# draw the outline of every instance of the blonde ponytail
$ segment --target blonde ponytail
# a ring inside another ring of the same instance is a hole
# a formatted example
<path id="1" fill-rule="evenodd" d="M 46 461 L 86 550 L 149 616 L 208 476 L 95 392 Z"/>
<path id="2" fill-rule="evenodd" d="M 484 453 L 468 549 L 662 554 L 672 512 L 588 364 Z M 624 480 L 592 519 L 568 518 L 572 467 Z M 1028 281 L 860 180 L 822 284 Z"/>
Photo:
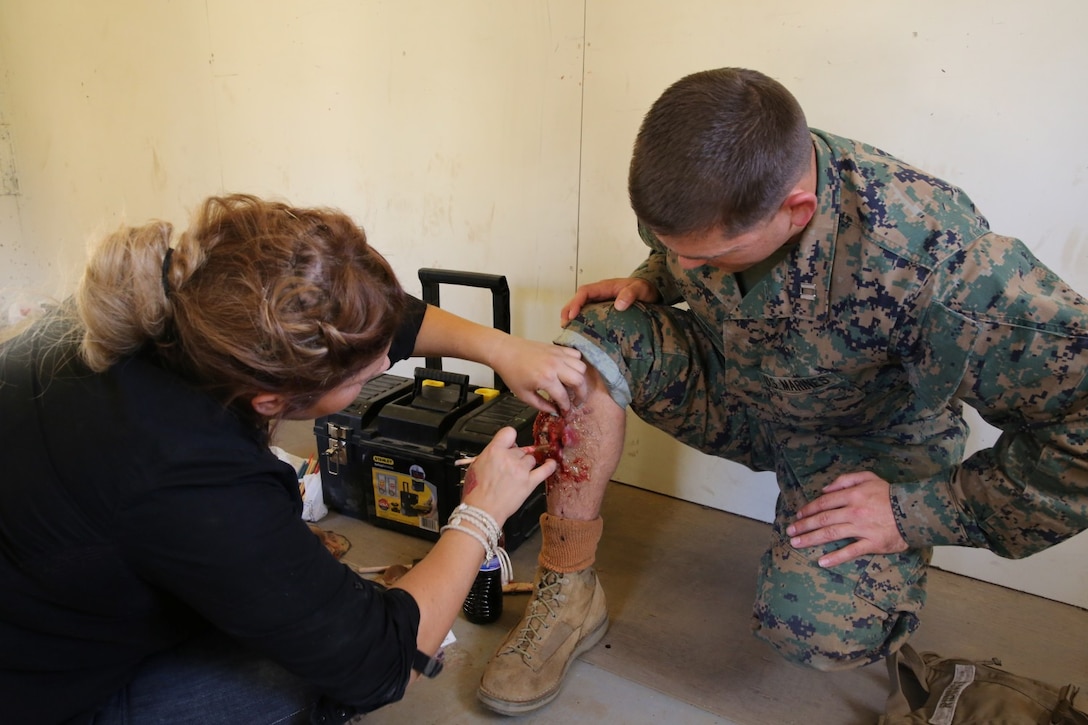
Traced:
<path id="1" fill-rule="evenodd" d="M 131 355 L 162 335 L 167 321 L 168 305 L 163 283 L 163 259 L 169 247 L 173 229 L 168 222 L 154 222 L 138 227 L 123 227 L 106 238 L 92 256 L 78 285 L 75 296 L 77 310 L 84 329 L 80 347 L 81 357 L 92 370 L 103 371 L 125 356 Z"/>
<path id="2" fill-rule="evenodd" d="M 167 368 L 187 378 L 229 405 L 265 391 L 285 396 L 285 415 L 300 411 L 386 353 L 405 306 L 405 294 L 386 260 L 368 245 L 365 234 L 348 216 L 334 209 L 292 207 L 246 195 L 207 198 L 169 256 L 173 230 L 165 221 L 120 230 L 106 239 L 90 261 L 75 296 L 84 331 L 80 351 L 85 363 L 95 371 L 105 370 L 124 357 L 146 350 Z M 246 403 L 236 407 L 246 414 Z"/>

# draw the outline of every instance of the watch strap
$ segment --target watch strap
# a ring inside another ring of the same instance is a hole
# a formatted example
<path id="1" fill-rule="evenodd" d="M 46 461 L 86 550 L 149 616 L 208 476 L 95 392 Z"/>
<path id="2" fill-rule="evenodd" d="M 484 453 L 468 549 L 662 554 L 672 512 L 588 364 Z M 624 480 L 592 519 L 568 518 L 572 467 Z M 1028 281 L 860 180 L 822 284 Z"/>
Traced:
<path id="1" fill-rule="evenodd" d="M 430 656 L 417 649 L 413 658 L 412 668 L 427 678 L 434 678 L 443 670 L 443 663 L 441 657 L 441 653 L 435 657 Z"/>

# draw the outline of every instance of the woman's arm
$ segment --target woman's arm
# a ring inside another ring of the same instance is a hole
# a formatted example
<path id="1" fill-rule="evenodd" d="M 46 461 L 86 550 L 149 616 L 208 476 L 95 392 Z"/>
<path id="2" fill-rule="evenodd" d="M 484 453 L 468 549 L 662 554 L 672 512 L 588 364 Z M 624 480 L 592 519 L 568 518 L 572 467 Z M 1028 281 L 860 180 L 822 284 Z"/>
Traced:
<path id="1" fill-rule="evenodd" d="M 487 365 L 499 373 L 515 395 L 543 412 L 558 413 L 578 404 L 586 394 L 586 366 L 578 352 L 570 348 L 515 337 L 499 330 L 472 322 L 437 307 L 428 306 L 416 339 L 414 354 L 420 356 L 455 357 Z"/>
<path id="2" fill-rule="evenodd" d="M 427 654 L 435 653 L 448 632 L 483 562 L 484 549 L 473 536 L 455 530 L 447 530 L 424 559 L 414 566 L 392 586 L 410 592 L 421 611 L 416 647 Z M 500 526 L 514 513 L 542 481 L 554 472 L 556 465 L 551 459 L 535 469 L 535 457 L 516 445 L 516 430 L 504 427 L 471 466 L 467 474 L 464 503 L 482 509 L 491 515 Z"/>

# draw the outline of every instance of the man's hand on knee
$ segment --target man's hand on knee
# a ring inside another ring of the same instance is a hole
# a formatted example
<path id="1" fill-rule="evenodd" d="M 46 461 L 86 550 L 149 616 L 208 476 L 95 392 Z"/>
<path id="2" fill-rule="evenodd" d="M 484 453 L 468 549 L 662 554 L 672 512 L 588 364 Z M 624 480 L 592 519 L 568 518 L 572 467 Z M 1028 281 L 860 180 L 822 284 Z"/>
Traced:
<path id="1" fill-rule="evenodd" d="M 890 500 L 890 484 L 872 472 L 856 472 L 842 475 L 822 490 L 824 494 L 802 507 L 796 519 L 786 530 L 795 548 L 805 548 L 847 539 L 854 540 L 844 547 L 826 555 L 819 560 L 820 567 L 833 567 L 868 554 L 886 554 L 906 551 L 908 547 L 896 524 Z"/>

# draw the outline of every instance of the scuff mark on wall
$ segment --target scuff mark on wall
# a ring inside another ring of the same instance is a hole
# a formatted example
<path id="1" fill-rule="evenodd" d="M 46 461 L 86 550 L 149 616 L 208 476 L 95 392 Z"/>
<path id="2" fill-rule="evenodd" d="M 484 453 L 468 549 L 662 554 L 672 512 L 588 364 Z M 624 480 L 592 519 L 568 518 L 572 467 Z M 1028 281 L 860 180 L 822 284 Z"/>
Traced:
<path id="1" fill-rule="evenodd" d="M 153 189 L 160 192 L 168 190 L 168 175 L 164 166 L 161 161 L 156 148 L 152 147 L 151 151 L 152 157 L 152 165 L 151 174 Z"/>
<path id="2" fill-rule="evenodd" d="M 6 124 L 0 124 L 0 195 L 19 195 L 19 187 L 17 170 L 11 136 L 10 127 Z"/>
<path id="3" fill-rule="evenodd" d="M 1062 267 L 1066 269 L 1083 269 L 1088 258 L 1088 237 L 1080 227 L 1074 226 L 1068 233 L 1064 244 L 1061 249 Z"/>

